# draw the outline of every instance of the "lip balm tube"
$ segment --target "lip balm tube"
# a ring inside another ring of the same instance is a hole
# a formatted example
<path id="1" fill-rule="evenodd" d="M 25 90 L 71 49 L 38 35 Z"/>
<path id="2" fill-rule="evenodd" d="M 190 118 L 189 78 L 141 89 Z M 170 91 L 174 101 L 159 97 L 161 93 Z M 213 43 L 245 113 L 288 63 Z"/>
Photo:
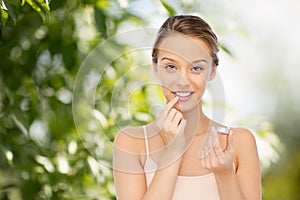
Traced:
<path id="1" fill-rule="evenodd" d="M 224 127 L 219 126 L 219 127 L 212 126 L 206 136 L 202 145 L 201 150 L 199 154 L 199 158 L 202 159 L 207 155 L 208 155 L 211 150 L 212 152 L 212 150 L 215 145 L 219 140 L 219 138 L 218 134 L 221 134 L 228 135 L 230 131 L 230 128 Z"/>
<path id="2" fill-rule="evenodd" d="M 226 127 L 215 127 L 217 132 L 219 133 L 228 135 L 230 131 L 230 128 Z"/>

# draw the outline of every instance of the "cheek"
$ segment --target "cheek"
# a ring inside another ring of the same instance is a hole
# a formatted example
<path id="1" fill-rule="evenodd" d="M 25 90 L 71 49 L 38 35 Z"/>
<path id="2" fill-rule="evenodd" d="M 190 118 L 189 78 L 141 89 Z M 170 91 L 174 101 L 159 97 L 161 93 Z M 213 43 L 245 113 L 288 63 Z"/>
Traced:
<path id="1" fill-rule="evenodd" d="M 209 70 L 205 70 L 200 76 L 201 76 L 200 79 L 201 77 L 201 82 L 203 82 L 203 84 L 207 84 L 205 83 L 208 82 L 210 77 L 210 71 Z"/>
<path id="2" fill-rule="evenodd" d="M 176 84 L 176 79 L 173 77 L 169 75 L 163 75 L 165 76 L 160 76 L 159 79 L 161 86 L 161 88 L 162 92 L 165 97 L 167 101 L 167 102 L 173 99 L 175 95 L 170 92 L 176 87 L 174 87 Z"/>
<path id="3" fill-rule="evenodd" d="M 206 87 L 207 82 L 207 78 L 206 75 L 204 75 L 200 74 L 202 75 L 197 75 L 193 77 L 190 81 L 190 83 L 192 84 L 192 88 L 193 86 L 195 90 L 198 90 Z"/>
<path id="4" fill-rule="evenodd" d="M 171 101 L 171 100 L 175 97 L 173 93 L 171 93 L 171 91 L 169 87 L 162 86 L 161 89 L 161 90 L 166 101 L 167 102 Z"/>
<path id="5" fill-rule="evenodd" d="M 206 83 L 207 83 L 204 77 L 202 76 L 198 76 L 196 77 L 192 80 L 191 81 L 191 86 L 195 92 L 195 95 L 198 97 L 196 98 L 201 98 L 203 95 L 206 89 Z"/>
<path id="6" fill-rule="evenodd" d="M 160 83 L 160 85 L 163 91 L 173 91 L 174 89 L 174 82 L 172 82 L 169 80 L 170 81 L 162 80 Z"/>
<path id="7" fill-rule="evenodd" d="M 158 78 L 162 86 L 166 87 L 170 87 L 176 83 L 177 77 L 176 73 L 167 73 L 161 70 L 159 71 L 158 72 Z"/>

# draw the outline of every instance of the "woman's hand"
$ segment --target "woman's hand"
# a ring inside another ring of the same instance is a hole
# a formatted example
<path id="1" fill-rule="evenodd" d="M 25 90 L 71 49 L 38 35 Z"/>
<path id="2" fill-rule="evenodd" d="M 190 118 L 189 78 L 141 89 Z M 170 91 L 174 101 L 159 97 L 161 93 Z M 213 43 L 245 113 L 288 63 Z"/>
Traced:
<path id="1" fill-rule="evenodd" d="M 234 160 L 234 156 L 233 137 L 233 133 L 231 129 L 230 132 L 227 138 L 227 141 L 225 150 L 222 149 L 221 145 L 219 140 L 217 140 L 212 148 L 208 154 L 201 158 L 201 164 L 203 168 L 213 171 L 216 174 L 226 174 L 234 172 L 234 163 L 233 165 Z M 212 133 L 207 133 L 213 135 L 214 137 L 218 137 L 218 134 L 214 128 L 211 129 Z M 209 140 L 208 141 L 212 143 L 213 139 Z M 201 155 L 202 151 L 200 154 Z"/>
<path id="2" fill-rule="evenodd" d="M 186 142 L 185 143 L 184 129 L 186 125 L 186 121 L 183 117 L 182 113 L 175 109 L 174 106 L 178 101 L 178 97 L 176 97 L 170 101 L 165 107 L 163 111 L 158 115 L 157 120 L 157 124 L 159 128 L 159 133 L 165 145 L 168 149 L 176 150 L 178 153 L 178 149 L 181 153 L 183 149 L 184 150 Z"/>

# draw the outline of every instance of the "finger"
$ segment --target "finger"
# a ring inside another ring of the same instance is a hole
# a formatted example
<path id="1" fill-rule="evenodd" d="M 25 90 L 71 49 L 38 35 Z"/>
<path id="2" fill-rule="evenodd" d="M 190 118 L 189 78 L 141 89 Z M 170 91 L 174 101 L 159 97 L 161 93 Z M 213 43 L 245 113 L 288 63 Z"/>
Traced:
<path id="1" fill-rule="evenodd" d="M 186 120 L 182 118 L 179 124 L 180 130 L 179 131 L 179 135 L 184 135 L 184 131 L 187 121 Z"/>
<path id="2" fill-rule="evenodd" d="M 227 140 L 227 143 L 225 151 L 231 153 L 234 151 L 234 145 L 233 142 L 234 144 L 233 136 L 233 132 L 234 131 L 230 130 Z"/>
<path id="3" fill-rule="evenodd" d="M 203 154 L 200 158 L 200 161 L 203 168 L 207 168 L 207 159 L 206 159 L 208 155 L 204 153 Z"/>
<path id="4" fill-rule="evenodd" d="M 168 115 L 172 108 L 176 103 L 178 101 L 178 97 L 177 96 L 169 102 L 167 104 L 163 110 L 162 110 L 158 116 L 157 121 L 156 123 L 158 127 L 162 127 Z"/>
<path id="5" fill-rule="evenodd" d="M 169 113 L 166 118 L 164 122 L 165 127 L 166 126 L 168 126 L 172 125 L 173 121 L 173 120 L 175 117 L 178 111 L 177 110 L 172 108 L 169 112 Z M 176 126 L 178 123 L 177 121 L 177 123 Z"/>
<path id="6" fill-rule="evenodd" d="M 207 135 L 205 137 L 204 141 L 202 145 L 201 150 L 199 155 L 200 159 L 204 159 L 209 153 L 212 148 L 211 145 L 211 139 L 209 133 L 207 133 Z"/>
<path id="7" fill-rule="evenodd" d="M 203 157 L 200 161 L 201 165 L 204 169 L 207 169 L 207 166 L 204 158 Z"/>
<path id="8" fill-rule="evenodd" d="M 208 156 L 209 156 L 210 162 L 213 163 L 216 159 L 217 161 L 218 157 L 215 151 L 215 147 L 213 147 Z"/>
<path id="9" fill-rule="evenodd" d="M 164 111 L 166 115 L 166 117 L 172 108 L 177 102 L 179 98 L 176 96 L 176 97 L 167 103 L 165 107 Z"/>
<path id="10" fill-rule="evenodd" d="M 211 169 L 211 157 L 210 159 L 211 155 L 210 157 L 211 151 L 209 154 L 204 157 L 205 166 L 207 169 Z"/>
<path id="11" fill-rule="evenodd" d="M 211 127 L 210 132 L 209 132 L 211 139 L 211 144 L 213 149 L 213 145 L 214 147 L 218 141 L 219 143 L 219 138 L 217 130 L 216 131 L 215 127 Z"/>
<path id="12" fill-rule="evenodd" d="M 183 116 L 182 115 L 178 110 L 175 114 L 175 116 L 173 118 L 172 122 L 175 126 L 179 126 L 179 125 L 181 121 Z"/>
<path id="13" fill-rule="evenodd" d="M 205 146 L 203 147 L 202 148 L 200 154 L 199 152 L 199 157 L 200 159 L 204 159 L 206 155 L 207 156 L 209 152 L 209 149 Z"/>
<path id="14" fill-rule="evenodd" d="M 214 151 L 216 155 L 216 157 L 220 157 L 224 156 L 224 154 L 223 150 L 219 141 L 218 141 L 214 147 Z"/>
<path id="15" fill-rule="evenodd" d="M 208 134 L 208 139 L 207 143 L 209 151 L 210 153 L 212 151 L 215 144 L 216 138 L 215 140 L 215 135 L 213 130 L 211 130 Z"/>
<path id="16" fill-rule="evenodd" d="M 172 108 L 176 103 L 178 101 L 178 97 L 177 96 L 169 102 L 167 104 L 163 110 L 158 114 L 156 122 L 157 126 L 161 128 L 163 125 L 169 113 Z"/>

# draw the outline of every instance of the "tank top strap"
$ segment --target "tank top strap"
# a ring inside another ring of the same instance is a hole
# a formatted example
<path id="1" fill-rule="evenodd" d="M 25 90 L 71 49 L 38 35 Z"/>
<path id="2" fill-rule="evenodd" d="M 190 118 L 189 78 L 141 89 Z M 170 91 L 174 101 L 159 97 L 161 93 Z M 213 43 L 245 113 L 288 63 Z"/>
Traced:
<path id="1" fill-rule="evenodd" d="M 146 153 L 147 157 L 149 156 L 149 145 L 148 142 L 149 144 L 148 139 L 147 133 L 146 126 L 142 126 L 143 128 L 144 135 L 145 139 Z"/>
<path id="2" fill-rule="evenodd" d="M 146 157 L 146 160 L 144 166 L 144 170 L 146 178 L 147 188 L 149 187 L 151 183 L 155 173 L 158 167 L 158 166 L 152 159 L 150 155 L 149 146 L 149 142 L 147 133 L 146 126 L 142 126 L 143 128 L 144 135 L 145 139 Z"/>

